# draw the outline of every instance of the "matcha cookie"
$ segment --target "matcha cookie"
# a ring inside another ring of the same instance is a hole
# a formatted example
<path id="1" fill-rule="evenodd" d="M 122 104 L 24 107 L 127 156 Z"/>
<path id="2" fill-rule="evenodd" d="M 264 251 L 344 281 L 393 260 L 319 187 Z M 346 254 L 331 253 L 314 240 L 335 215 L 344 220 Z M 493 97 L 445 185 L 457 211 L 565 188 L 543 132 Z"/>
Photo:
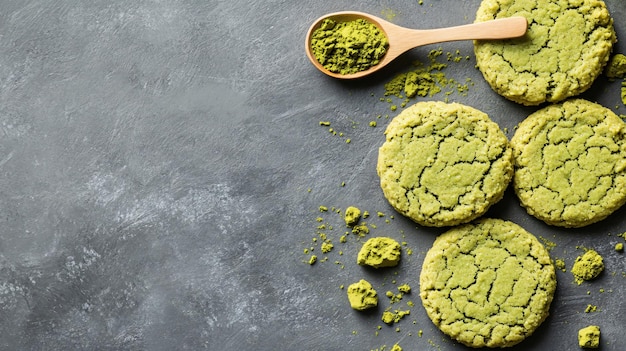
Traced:
<path id="1" fill-rule="evenodd" d="M 511 141 L 514 150 L 515 168 L 513 184 L 517 195 L 528 213 L 551 225 L 567 227 L 581 227 L 604 219 L 626 202 L 626 124 L 609 109 L 582 99 L 577 99 L 546 107 L 532 114 L 520 123 Z"/>
<path id="2" fill-rule="evenodd" d="M 603 1 L 597 0 L 565 0 L 543 1 L 519 0 L 483 0 L 477 12 L 476 23 L 505 17 L 520 16 L 526 17 L 530 24 L 525 37 L 516 39 L 492 41 L 475 41 L 475 53 L 478 67 L 486 80 L 497 93 L 513 101 L 526 105 L 537 105 L 544 102 L 558 102 L 581 93 L 588 89 L 600 74 L 609 59 L 616 36 L 613 26 L 613 21 Z"/>
<path id="3" fill-rule="evenodd" d="M 391 121 L 385 132 L 386 140 L 379 150 L 377 170 L 384 195 L 396 210 L 420 224 L 426 226 L 451 226 L 468 222 L 484 214 L 492 204 L 500 200 L 513 174 L 512 153 L 507 138 L 497 125 L 483 112 L 460 104 L 431 101 L 418 103 L 407 108 Z"/>
<path id="4" fill-rule="evenodd" d="M 425 257 L 420 277 L 420 297 L 428 315 L 435 325 L 452 338 L 470 347 L 507 347 L 517 344 L 530 335 L 547 318 L 556 287 L 555 271 L 547 251 L 537 239 L 517 224 L 497 219 L 483 219 L 474 223 L 456 227 L 439 236 Z"/>

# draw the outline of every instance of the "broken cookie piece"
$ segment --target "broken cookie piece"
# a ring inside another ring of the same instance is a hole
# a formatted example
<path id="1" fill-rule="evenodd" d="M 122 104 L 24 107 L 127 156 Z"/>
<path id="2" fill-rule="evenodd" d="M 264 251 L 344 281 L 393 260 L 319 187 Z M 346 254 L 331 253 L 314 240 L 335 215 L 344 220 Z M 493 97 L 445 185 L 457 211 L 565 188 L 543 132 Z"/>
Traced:
<path id="1" fill-rule="evenodd" d="M 377 268 L 397 266 L 400 260 L 401 254 L 401 248 L 399 243 L 393 239 L 388 237 L 377 237 L 368 239 L 362 247 L 358 254 L 357 261 L 358 265 L 365 265 Z"/>
<path id="2" fill-rule="evenodd" d="M 347 294 L 351 307 L 356 310 L 362 311 L 371 308 L 376 307 L 378 303 L 378 297 L 377 293 L 369 282 L 363 279 L 358 282 L 354 283 L 349 286 L 347 290 Z"/>

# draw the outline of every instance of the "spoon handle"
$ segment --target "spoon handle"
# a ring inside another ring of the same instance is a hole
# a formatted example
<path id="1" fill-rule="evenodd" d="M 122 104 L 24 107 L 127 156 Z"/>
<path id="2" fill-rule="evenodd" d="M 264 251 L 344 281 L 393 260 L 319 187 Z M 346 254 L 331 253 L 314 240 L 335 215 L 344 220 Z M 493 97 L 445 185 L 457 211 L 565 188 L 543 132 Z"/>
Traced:
<path id="1" fill-rule="evenodd" d="M 526 32 L 528 23 L 525 17 L 511 17 L 506 18 L 452 27 L 426 30 L 408 30 L 403 36 L 402 41 L 412 47 L 442 42 L 463 40 L 496 39 L 502 39 L 513 38 L 523 36 Z"/>

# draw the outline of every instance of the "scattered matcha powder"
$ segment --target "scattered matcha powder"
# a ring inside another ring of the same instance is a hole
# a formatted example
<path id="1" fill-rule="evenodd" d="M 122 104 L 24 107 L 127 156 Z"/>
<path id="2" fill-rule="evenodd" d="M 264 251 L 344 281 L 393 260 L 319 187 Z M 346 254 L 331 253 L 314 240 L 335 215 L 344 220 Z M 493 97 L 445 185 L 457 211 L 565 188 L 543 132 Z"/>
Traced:
<path id="1" fill-rule="evenodd" d="M 548 251 L 550 251 L 554 248 L 556 247 L 556 243 L 544 237 L 540 236 L 539 238 L 540 240 Z"/>
<path id="2" fill-rule="evenodd" d="M 566 265 L 564 260 L 560 258 L 556 258 L 555 261 L 555 265 L 556 269 L 558 269 L 564 272 L 566 272 Z"/>
<path id="3" fill-rule="evenodd" d="M 363 237 L 368 234 L 369 234 L 369 229 L 366 224 L 367 223 L 362 223 L 354 226 L 352 230 L 352 233 L 359 236 L 359 237 Z"/>
<path id="4" fill-rule="evenodd" d="M 604 268 L 603 259 L 595 250 L 589 249 L 582 256 L 578 256 L 575 261 L 571 271 L 575 278 L 575 282 L 579 285 L 586 280 L 590 280 L 595 278 L 602 272 Z"/>
<path id="5" fill-rule="evenodd" d="M 407 284 L 403 284 L 399 286 L 398 287 L 398 294 L 394 294 L 391 290 L 386 292 L 386 296 L 390 298 L 390 303 L 392 304 L 398 302 L 402 300 L 404 295 L 410 293 L 411 289 L 411 287 Z M 413 302 L 409 301 L 410 302 L 406 304 L 410 306 L 411 306 Z M 395 285 L 395 280 L 391 282 Z"/>
<path id="6" fill-rule="evenodd" d="M 588 304 L 585 310 L 585 313 L 596 312 L 597 310 L 597 306 L 589 304 Z"/>
<path id="7" fill-rule="evenodd" d="M 390 298 L 390 303 L 393 304 L 402 300 L 403 295 L 401 294 L 395 294 L 391 291 L 387 291 L 386 294 L 387 297 Z"/>
<path id="8" fill-rule="evenodd" d="M 393 311 L 387 310 L 388 311 L 384 311 L 381 318 L 383 322 L 389 325 L 400 322 L 401 319 L 408 315 L 410 315 L 410 310 L 397 310 Z"/>
<path id="9" fill-rule="evenodd" d="M 331 242 L 327 241 L 326 241 L 322 243 L 321 247 L 322 253 L 327 253 L 331 251 L 334 247 L 334 246 Z"/>
<path id="10" fill-rule="evenodd" d="M 397 15 L 395 11 L 393 9 L 389 8 L 388 8 L 381 11 L 381 15 L 383 15 L 387 21 L 393 21 Z"/>
<path id="11" fill-rule="evenodd" d="M 344 211 L 338 208 L 319 205 L 318 210 L 323 213 L 332 212 L 339 214 L 343 220 L 349 227 L 352 223 L 352 231 L 347 231 L 339 237 L 339 242 L 346 243 L 351 233 L 362 237 L 369 233 L 368 223 L 358 223 L 361 219 L 368 218 L 371 214 L 367 211 L 363 211 L 362 216 L 360 210 L 354 206 L 350 206 Z M 364 279 L 345 288 L 342 284 L 338 288 L 346 291 L 352 308 L 359 310 L 367 309 L 378 305 L 378 295 L 372 286 Z M 314 244 L 309 248 L 304 248 L 303 252 L 306 256 L 319 247 L 322 253 L 327 253 L 333 250 L 334 246 L 327 232 L 333 230 L 332 224 L 325 222 L 324 217 L 319 216 L 315 217 L 317 234 L 310 241 Z M 388 239 L 394 241 L 392 247 L 397 247 L 398 252 L 386 250 L 379 244 L 380 262 L 373 263 L 374 266 L 383 267 L 399 258 L 401 245 L 391 238 L 383 238 L 382 242 Z M 393 310 L 389 307 L 381 318 L 390 325 L 398 322 L 405 316 L 410 314 L 410 310 Z M 407 284 L 397 286 L 398 294 L 388 290 L 386 294 L 390 299 L 391 304 L 401 301 L 404 295 L 411 293 L 411 287 Z M 317 263 L 329 261 L 328 257 L 320 258 L 312 253 L 307 260 L 310 265 Z M 416 306 L 412 301 L 407 301 L 406 305 L 410 308 Z M 333 262 L 344 269 L 344 264 L 337 260 Z M 387 217 L 384 213 L 376 211 L 378 217 Z M 401 243 L 407 249 L 407 242 Z M 375 224 L 369 224 L 370 227 L 375 228 Z M 382 238 L 375 238 L 374 243 Z M 397 284 L 394 278 L 392 284 Z M 398 271 L 393 273 L 398 276 Z M 339 255 L 344 254 L 340 250 Z M 383 260 L 383 256 L 388 257 Z"/>
<path id="12" fill-rule="evenodd" d="M 428 58 L 430 63 L 427 67 L 421 61 L 416 61 L 412 64 L 416 67 L 408 72 L 398 74 L 385 84 L 385 91 L 384 95 L 389 98 L 381 98 L 381 101 L 385 101 L 391 104 L 392 111 L 397 110 L 397 105 L 393 104 L 393 100 L 388 96 L 393 96 L 405 100 L 401 103 L 401 107 L 405 107 L 408 103 L 409 99 L 416 97 L 431 97 L 444 91 L 445 88 L 445 95 L 450 95 L 455 91 L 462 96 L 466 96 L 470 87 L 474 85 L 471 78 L 466 78 L 465 83 L 460 83 L 453 79 L 447 78 L 445 74 L 442 70 L 446 68 L 448 64 L 438 62 L 438 57 L 443 54 L 443 50 L 441 48 L 429 51 Z M 446 53 L 447 61 L 454 62 L 461 62 L 463 57 L 458 49 L 454 54 L 450 52 Z"/>
<path id="13" fill-rule="evenodd" d="M 325 19 L 319 28 L 312 33 L 311 40 L 311 49 L 313 55 L 323 67 L 332 72 L 342 74 L 351 74 L 366 70 L 378 64 L 387 51 L 388 41 L 384 33 L 373 24 L 362 19 L 358 19 L 353 21 L 337 22 L 331 19 Z"/>

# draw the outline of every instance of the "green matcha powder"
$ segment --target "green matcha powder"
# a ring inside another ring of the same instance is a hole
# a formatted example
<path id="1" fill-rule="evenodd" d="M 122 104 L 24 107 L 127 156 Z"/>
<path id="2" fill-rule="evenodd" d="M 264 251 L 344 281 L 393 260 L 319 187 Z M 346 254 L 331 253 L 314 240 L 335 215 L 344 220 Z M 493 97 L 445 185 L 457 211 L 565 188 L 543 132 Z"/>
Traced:
<path id="1" fill-rule="evenodd" d="M 331 19 L 325 19 L 319 28 L 312 33 L 311 42 L 312 53 L 324 68 L 332 72 L 344 75 L 351 74 L 366 70 L 378 64 L 387 51 L 388 41 L 383 32 L 373 24 L 362 19 L 344 22 L 337 22 Z"/>

